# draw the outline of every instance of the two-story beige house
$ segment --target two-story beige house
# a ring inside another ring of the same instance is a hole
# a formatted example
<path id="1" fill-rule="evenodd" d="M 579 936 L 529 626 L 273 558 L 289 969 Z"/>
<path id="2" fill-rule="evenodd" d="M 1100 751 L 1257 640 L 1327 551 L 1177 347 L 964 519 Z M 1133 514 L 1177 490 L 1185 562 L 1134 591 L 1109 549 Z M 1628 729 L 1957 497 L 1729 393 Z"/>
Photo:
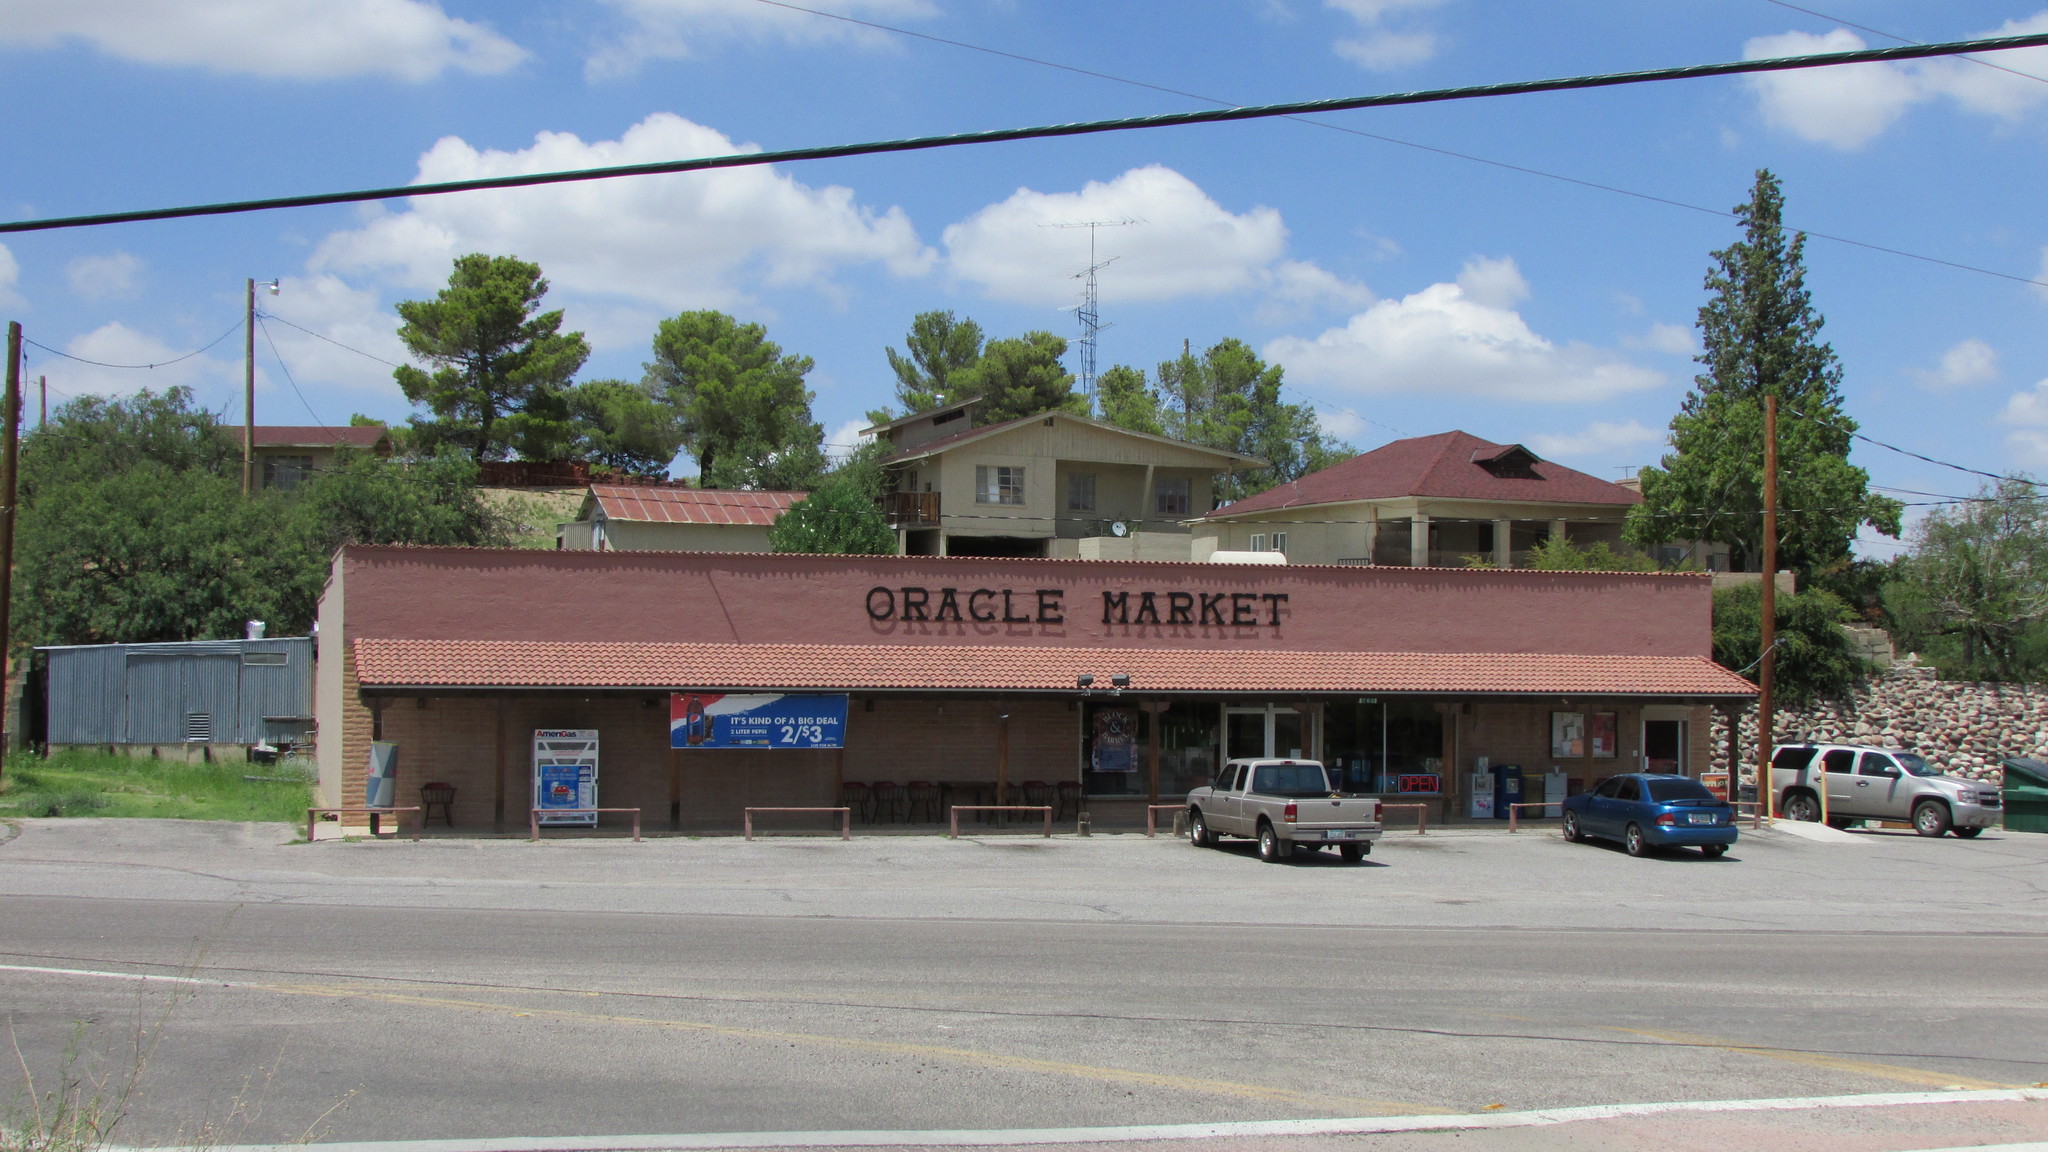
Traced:
<path id="1" fill-rule="evenodd" d="M 1187 521 L 1211 510 L 1216 475 L 1265 467 L 1263 460 L 1158 436 L 1133 432 L 1072 414 L 1055 412 L 973 427 L 974 400 L 965 400 L 867 429 L 895 449 L 884 461 L 894 489 L 885 496 L 885 511 L 906 555 L 962 555 L 1098 559 L 1189 560 L 1191 536 Z"/>
<path id="2" fill-rule="evenodd" d="M 1619 548 L 1625 514 L 1642 498 L 1637 491 L 1541 459 L 1521 445 L 1492 443 L 1458 430 L 1397 441 L 1214 511 L 1196 521 L 1195 560 L 1219 550 L 1283 552 L 1290 563 L 1462 567 L 1474 558 L 1501 567 L 1522 567 L 1531 548 L 1544 539 L 1560 535 L 1582 546 L 1602 542 Z"/>

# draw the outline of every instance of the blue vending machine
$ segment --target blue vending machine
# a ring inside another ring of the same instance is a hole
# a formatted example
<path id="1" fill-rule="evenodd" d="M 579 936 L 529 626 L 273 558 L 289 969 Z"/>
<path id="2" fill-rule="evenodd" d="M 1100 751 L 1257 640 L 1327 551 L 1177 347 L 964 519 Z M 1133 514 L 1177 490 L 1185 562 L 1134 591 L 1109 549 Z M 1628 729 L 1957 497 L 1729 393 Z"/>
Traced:
<path id="1" fill-rule="evenodd" d="M 1522 768 L 1514 765 L 1496 765 L 1491 768 L 1493 779 L 1493 819 L 1508 819 L 1512 809 L 1508 806 L 1523 802 L 1523 785 Z"/>

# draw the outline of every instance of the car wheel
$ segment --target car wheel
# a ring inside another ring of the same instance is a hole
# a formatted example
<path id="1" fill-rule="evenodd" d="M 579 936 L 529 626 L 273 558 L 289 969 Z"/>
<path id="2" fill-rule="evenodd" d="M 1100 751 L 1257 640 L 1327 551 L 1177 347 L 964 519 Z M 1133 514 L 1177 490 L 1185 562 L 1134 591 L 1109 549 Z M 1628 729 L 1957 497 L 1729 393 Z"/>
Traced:
<path id="1" fill-rule="evenodd" d="M 1342 844 L 1340 848 L 1340 858 L 1347 863 L 1360 863 L 1366 855 L 1367 844 Z"/>
<path id="2" fill-rule="evenodd" d="M 1951 822 L 1946 806 L 1936 801 L 1923 801 L 1913 809 L 1912 820 L 1915 831 L 1921 836 L 1930 837 L 1939 837 L 1949 831 Z"/>
<path id="3" fill-rule="evenodd" d="M 1984 830 L 1980 827 L 1952 827 L 1951 832 L 1958 837 L 1967 839 L 1974 838 Z"/>
<path id="4" fill-rule="evenodd" d="M 1576 812 L 1568 811 L 1563 815 L 1562 832 L 1563 838 L 1570 842 L 1576 843 L 1583 842 L 1585 837 Z"/>
<path id="5" fill-rule="evenodd" d="M 1216 838 L 1210 833 L 1203 815 L 1198 811 L 1191 816 L 1189 826 L 1189 837 L 1192 845 L 1199 848 L 1208 848 L 1217 846 Z"/>
<path id="6" fill-rule="evenodd" d="M 1652 848 L 1639 825 L 1632 823 L 1627 826 L 1624 836 L 1624 848 L 1630 856 L 1641 857 L 1648 855 Z"/>
<path id="7" fill-rule="evenodd" d="M 1788 796 L 1783 803 L 1782 812 L 1785 819 L 1800 822 L 1818 822 L 1820 818 L 1820 808 L 1816 799 L 1811 793 L 1799 792 Z"/>
<path id="8" fill-rule="evenodd" d="M 1278 863 L 1283 859 L 1286 853 L 1276 832 L 1270 824 L 1262 824 L 1258 831 L 1258 855 L 1263 862 Z"/>
<path id="9" fill-rule="evenodd" d="M 1727 845 L 1710 844 L 1701 846 L 1702 855 L 1708 859 L 1718 859 L 1727 853 Z"/>

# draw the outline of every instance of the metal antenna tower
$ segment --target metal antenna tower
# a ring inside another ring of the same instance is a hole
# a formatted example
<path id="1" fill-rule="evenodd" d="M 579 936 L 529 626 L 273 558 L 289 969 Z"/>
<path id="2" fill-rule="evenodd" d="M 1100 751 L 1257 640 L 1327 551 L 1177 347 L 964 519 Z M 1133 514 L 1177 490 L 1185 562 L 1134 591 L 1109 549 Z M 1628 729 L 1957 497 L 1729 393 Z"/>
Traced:
<path id="1" fill-rule="evenodd" d="M 1119 258 L 1098 261 L 1096 257 L 1096 229 L 1103 227 L 1128 226 L 1144 222 L 1137 219 L 1120 219 L 1060 222 L 1042 226 L 1060 228 L 1087 228 L 1089 232 L 1089 265 L 1074 277 L 1084 281 L 1082 302 L 1075 310 L 1082 331 L 1079 340 L 1081 389 L 1089 404 L 1091 414 L 1095 411 L 1096 391 L 1098 334 L 1102 327 L 1099 316 L 1098 272 Z"/>

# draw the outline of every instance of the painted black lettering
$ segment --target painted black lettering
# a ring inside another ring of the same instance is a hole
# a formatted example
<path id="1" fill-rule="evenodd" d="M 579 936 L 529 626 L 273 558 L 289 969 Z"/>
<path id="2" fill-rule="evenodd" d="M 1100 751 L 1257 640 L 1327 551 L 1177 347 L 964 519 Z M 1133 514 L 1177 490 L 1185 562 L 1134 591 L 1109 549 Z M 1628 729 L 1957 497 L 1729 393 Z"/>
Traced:
<path id="1" fill-rule="evenodd" d="M 1220 609 L 1225 594 L 1200 593 L 1201 624 L 1205 626 L 1212 624 L 1222 627 L 1226 622 Z"/>
<path id="2" fill-rule="evenodd" d="M 902 589 L 901 619 L 907 622 L 922 622 L 928 620 L 929 593 L 927 589 L 914 587 L 906 587 Z"/>
<path id="3" fill-rule="evenodd" d="M 1113 624 L 1128 624 L 1128 593 L 1104 591 L 1103 596 L 1103 608 L 1102 623 L 1106 625 Z"/>
<path id="4" fill-rule="evenodd" d="M 948 621 L 959 622 L 963 620 L 956 596 L 956 589 L 951 586 L 941 589 L 941 598 L 932 618 L 936 622 Z"/>
<path id="5" fill-rule="evenodd" d="M 1037 603 L 1037 624 L 1064 624 L 1062 600 L 1064 589 L 1037 589 L 1036 593 Z"/>
<path id="6" fill-rule="evenodd" d="M 997 595 L 993 590 L 982 588 L 969 593 L 967 613 L 972 619 L 978 622 L 995 622 L 996 616 L 992 608 L 984 612 L 980 606 L 980 602 L 983 598 L 992 599 Z"/>
<path id="7" fill-rule="evenodd" d="M 1265 593 L 1259 597 L 1269 605 L 1270 613 L 1268 624 L 1277 627 L 1280 623 L 1280 607 L 1289 600 L 1289 594 Z"/>
<path id="8" fill-rule="evenodd" d="M 896 611 L 896 603 L 893 591 L 886 587 L 877 586 L 871 589 L 866 598 L 867 612 L 871 620 L 884 621 L 893 619 Z"/>
<path id="9" fill-rule="evenodd" d="M 1191 594 L 1183 592 L 1172 592 L 1167 594 L 1168 606 L 1167 623 L 1175 625 L 1193 625 L 1192 614 L 1194 599 Z"/>
<path id="10" fill-rule="evenodd" d="M 1002 593 L 1004 607 L 1002 621 L 1011 624 L 1032 623 L 1029 616 L 1018 616 L 1013 613 L 1012 590 L 1006 589 Z"/>
<path id="11" fill-rule="evenodd" d="M 1257 622 L 1254 613 L 1253 601 L 1257 599 L 1256 593 L 1233 593 L 1229 595 L 1232 603 L 1232 615 L 1231 622 L 1233 626 L 1255 626 Z M 908 589 L 906 589 L 905 610 L 905 620 L 909 619 L 909 610 Z"/>
<path id="12" fill-rule="evenodd" d="M 1140 594 L 1139 608 L 1132 622 L 1141 625 L 1149 623 L 1155 625 L 1160 624 L 1155 595 L 1152 591 L 1146 591 Z"/>

